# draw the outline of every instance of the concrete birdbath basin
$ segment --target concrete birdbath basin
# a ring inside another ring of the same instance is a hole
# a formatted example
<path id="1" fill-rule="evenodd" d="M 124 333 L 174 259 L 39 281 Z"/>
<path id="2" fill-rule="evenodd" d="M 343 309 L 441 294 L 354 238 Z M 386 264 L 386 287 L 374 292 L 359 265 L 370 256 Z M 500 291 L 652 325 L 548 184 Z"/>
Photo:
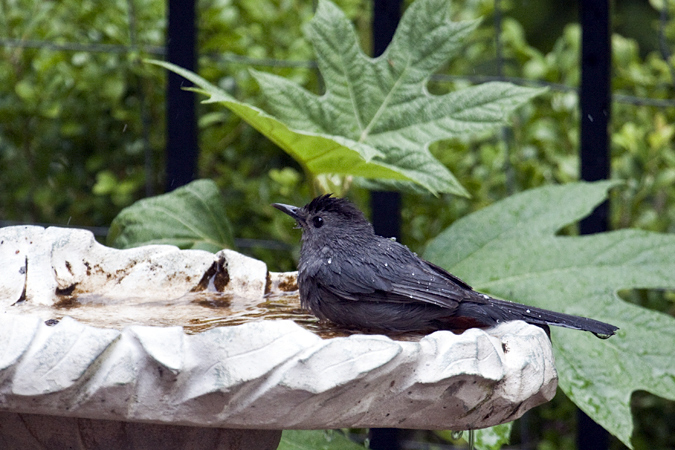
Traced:
<path id="1" fill-rule="evenodd" d="M 225 249 L 217 254 L 168 246 L 150 246 L 118 251 L 96 243 L 91 233 L 81 230 L 24 226 L 0 229 L 0 449 L 62 448 L 85 449 L 124 448 L 275 449 L 283 429 L 303 429 L 387 427 L 454 430 L 483 428 L 516 419 L 527 410 L 554 397 L 557 380 L 550 343 L 542 329 L 519 322 L 505 323 L 488 330 L 472 329 L 458 335 L 444 330 L 427 335 L 388 336 L 360 334 L 321 323 L 300 309 L 294 273 L 269 273 L 264 263 Z"/>

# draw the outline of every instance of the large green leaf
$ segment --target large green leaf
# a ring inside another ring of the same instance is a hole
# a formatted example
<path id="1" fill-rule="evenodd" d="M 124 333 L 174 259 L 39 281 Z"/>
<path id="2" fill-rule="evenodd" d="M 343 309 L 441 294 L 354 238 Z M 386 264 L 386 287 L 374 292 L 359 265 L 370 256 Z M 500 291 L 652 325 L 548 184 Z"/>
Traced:
<path id="1" fill-rule="evenodd" d="M 495 296 L 531 305 L 599 319 L 620 327 L 618 334 L 607 340 L 599 340 L 589 333 L 557 328 L 551 331 L 561 388 L 583 411 L 629 446 L 633 427 L 630 406 L 630 395 L 637 390 L 644 390 L 669 399 L 675 398 L 675 320 L 669 316 L 624 302 L 616 295 L 619 290 L 637 288 L 675 288 L 675 236 L 635 230 L 622 230 L 586 236 L 554 236 L 559 229 L 584 217 L 606 198 L 606 192 L 615 182 L 579 183 L 535 189 L 513 196 L 458 221 L 431 242 L 425 256 L 469 282 L 477 289 Z"/>
<path id="2" fill-rule="evenodd" d="M 447 441 L 454 442 L 461 439 L 469 444 L 473 444 L 473 448 L 480 450 L 498 450 L 504 445 L 508 444 L 511 432 L 513 421 L 508 423 L 497 425 L 489 428 L 460 432 L 461 437 L 458 437 L 458 432 L 449 430 L 436 431 L 435 433 Z M 473 432 L 473 438 L 471 435 Z"/>
<path id="3" fill-rule="evenodd" d="M 211 97 L 208 101 L 221 103 L 240 116 L 290 154 L 313 175 L 328 173 L 413 182 L 434 193 L 442 192 L 469 195 L 449 170 L 430 154 L 428 147 L 432 142 L 485 131 L 503 123 L 514 109 L 542 91 L 504 83 L 489 83 L 443 95 L 432 95 L 425 89 L 430 76 L 459 51 L 463 43 L 476 26 L 476 22 L 451 22 L 448 18 L 448 0 L 418 0 L 408 8 L 388 49 L 378 58 L 368 58 L 360 48 L 353 26 L 339 9 L 327 0 L 320 0 L 315 17 L 307 26 L 306 33 L 314 46 L 327 91 L 320 97 L 287 80 L 274 75 L 253 71 L 274 116 L 237 100 L 199 76 L 167 63 L 155 62 L 187 78 L 200 87 L 199 91 Z"/>
<path id="4" fill-rule="evenodd" d="M 513 422 L 509 422 L 484 429 L 475 430 L 475 438 L 474 444 L 477 450 L 499 450 L 504 445 L 509 443 Z"/>
<path id="5" fill-rule="evenodd" d="M 280 444 L 277 450 L 363 450 L 365 447 L 351 441 L 344 435 L 334 430 L 284 430 L 282 436 Z"/>
<path id="6" fill-rule="evenodd" d="M 169 193 L 140 200 L 120 212 L 111 225 L 107 240 L 108 245 L 119 248 L 127 248 L 155 244 L 172 244 L 184 249 L 199 249 L 216 252 L 224 248 L 231 248 L 233 244 L 232 232 L 225 212 L 223 199 L 215 183 L 210 180 L 198 180 Z"/>

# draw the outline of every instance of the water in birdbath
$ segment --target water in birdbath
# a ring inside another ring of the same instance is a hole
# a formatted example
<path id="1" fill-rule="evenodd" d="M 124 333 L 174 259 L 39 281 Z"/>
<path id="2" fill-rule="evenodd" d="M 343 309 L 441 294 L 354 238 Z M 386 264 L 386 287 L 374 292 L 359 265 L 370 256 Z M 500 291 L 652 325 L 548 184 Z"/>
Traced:
<path id="1" fill-rule="evenodd" d="M 37 314 L 55 323 L 65 316 L 69 316 L 83 323 L 102 328 L 112 328 L 119 329 L 131 325 L 166 326 L 182 326 L 187 334 L 200 333 L 217 327 L 238 325 L 249 322 L 263 320 L 292 320 L 325 339 L 364 333 L 368 334 L 368 330 L 361 330 L 344 328 L 327 321 L 321 321 L 300 306 L 299 295 L 297 289 L 288 291 L 274 289 L 262 298 L 252 298 L 212 291 L 190 292 L 175 298 L 155 298 L 139 297 L 111 298 L 92 293 L 75 293 L 60 296 L 59 300 L 53 305 L 34 305 L 27 302 L 14 305 L 17 313 Z M 419 340 L 424 334 L 414 333 L 389 335 L 395 340 Z"/>
<path id="2" fill-rule="evenodd" d="M 269 281 L 264 297 L 245 297 L 206 288 L 198 291 L 185 293 L 176 297 L 171 297 L 169 292 L 165 298 L 131 297 L 111 297 L 93 293 L 74 290 L 57 291 L 57 298 L 53 305 L 42 305 L 29 302 L 18 302 L 10 308 L 19 313 L 32 313 L 47 318 L 53 323 L 67 316 L 96 327 L 119 329 L 131 325 L 168 326 L 182 326 L 187 334 L 200 333 L 217 327 L 238 325 L 248 322 L 263 320 L 291 320 L 324 338 L 340 337 L 361 332 L 363 330 L 345 329 L 326 321 L 321 321 L 300 306 L 299 296 L 294 275 L 272 277 Z"/>

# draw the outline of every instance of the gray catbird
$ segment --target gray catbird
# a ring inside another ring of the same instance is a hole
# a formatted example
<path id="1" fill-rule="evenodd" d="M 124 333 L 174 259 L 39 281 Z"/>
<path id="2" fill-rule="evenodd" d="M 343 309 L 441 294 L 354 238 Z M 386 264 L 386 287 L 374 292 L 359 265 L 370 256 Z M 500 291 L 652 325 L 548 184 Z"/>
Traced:
<path id="1" fill-rule="evenodd" d="M 519 320 L 544 327 L 552 325 L 587 331 L 604 338 L 613 335 L 618 328 L 612 325 L 591 319 L 554 312 L 493 298 L 475 291 L 469 285 L 440 267 L 418 257 L 406 247 L 392 240 L 376 235 L 361 211 L 346 199 L 332 197 L 328 194 L 316 198 L 302 208 L 281 204 L 271 205 L 295 219 L 302 230 L 302 245 L 298 281 L 302 306 L 320 318 L 345 326 L 390 332 L 429 331 L 440 329 L 462 330 L 472 327 L 488 327 L 504 321 Z"/>

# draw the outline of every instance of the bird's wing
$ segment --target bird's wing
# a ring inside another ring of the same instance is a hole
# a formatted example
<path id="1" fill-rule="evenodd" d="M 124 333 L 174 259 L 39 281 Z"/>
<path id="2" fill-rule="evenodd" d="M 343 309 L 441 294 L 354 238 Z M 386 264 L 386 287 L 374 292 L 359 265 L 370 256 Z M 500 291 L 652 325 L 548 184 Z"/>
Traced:
<path id="1" fill-rule="evenodd" d="M 443 269 L 419 258 L 402 245 L 383 238 L 370 252 L 360 251 L 358 255 L 349 255 L 339 260 L 333 259 L 330 264 L 325 264 L 317 268 L 320 273 L 315 279 L 320 280 L 321 288 L 342 299 L 351 300 L 405 303 L 425 302 L 454 310 L 461 301 L 469 299 L 481 303 L 485 300 L 467 284 Z"/>

